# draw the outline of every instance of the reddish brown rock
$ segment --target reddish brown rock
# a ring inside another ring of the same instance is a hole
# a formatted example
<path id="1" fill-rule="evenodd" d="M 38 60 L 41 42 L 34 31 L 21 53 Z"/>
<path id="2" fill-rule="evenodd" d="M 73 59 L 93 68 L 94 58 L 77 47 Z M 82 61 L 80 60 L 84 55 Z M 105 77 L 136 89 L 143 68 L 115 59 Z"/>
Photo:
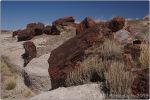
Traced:
<path id="1" fill-rule="evenodd" d="M 34 36 L 43 34 L 44 32 L 44 28 L 45 28 L 44 24 L 40 23 L 35 24 L 37 23 L 30 23 L 29 25 L 28 23 L 26 29 L 14 31 L 13 34 L 13 36 L 17 35 L 18 37 L 17 36 L 18 40 L 19 41 L 24 41 L 32 39 Z"/>
<path id="2" fill-rule="evenodd" d="M 16 30 L 15 32 L 14 30 L 12 37 L 14 37 L 18 35 L 21 31 L 22 30 Z"/>
<path id="3" fill-rule="evenodd" d="M 25 42 L 24 42 L 23 46 L 25 50 L 25 52 L 22 56 L 24 60 L 24 67 L 34 58 L 35 58 L 37 54 L 36 47 L 33 42 L 29 41 Z"/>
<path id="4" fill-rule="evenodd" d="M 125 69 L 130 70 L 132 69 L 130 68 L 135 68 L 141 66 L 136 62 L 139 62 L 139 58 L 141 53 L 141 47 L 139 46 L 142 46 L 138 43 L 133 44 L 129 43 L 131 44 L 126 44 L 124 47 L 123 57 L 124 59 L 125 64 L 129 67 Z"/>
<path id="5" fill-rule="evenodd" d="M 44 24 L 39 22 L 40 23 L 33 23 L 27 24 L 26 30 L 27 29 L 34 31 L 34 35 L 39 35 L 43 34 L 43 31 L 45 27 Z"/>
<path id="6" fill-rule="evenodd" d="M 89 48 L 93 46 L 95 44 L 99 43 L 99 44 L 103 43 L 104 39 L 103 34 L 107 32 L 105 28 L 104 27 L 102 31 L 102 29 L 96 26 L 96 27 L 89 29 L 84 33 L 80 35 L 78 35 L 73 38 L 72 38 L 64 43 L 60 46 L 51 52 L 50 58 L 48 59 L 49 67 L 49 74 L 51 78 L 51 82 L 52 88 L 53 89 L 63 86 L 67 86 L 66 85 L 65 81 L 68 74 L 76 69 L 81 67 L 80 64 L 85 58 L 85 51 Z"/>
<path id="7" fill-rule="evenodd" d="M 37 23 L 35 29 L 33 29 L 35 33 L 35 35 L 40 35 L 44 33 L 45 32 L 43 32 L 45 27 L 43 23 Z"/>
<path id="8" fill-rule="evenodd" d="M 58 28 L 57 26 L 53 25 L 52 24 L 51 31 L 51 35 L 60 35 L 60 31 L 61 32 Z"/>
<path id="9" fill-rule="evenodd" d="M 20 31 L 19 32 L 17 37 L 18 41 L 24 41 L 32 39 L 34 36 L 34 31 L 29 29 L 25 29 Z"/>
<path id="10" fill-rule="evenodd" d="M 35 29 L 35 28 L 37 24 L 35 23 L 29 23 L 28 25 L 27 23 L 26 29 Z"/>
<path id="11" fill-rule="evenodd" d="M 78 26 L 77 24 L 76 34 L 80 34 L 84 32 L 88 29 L 94 27 L 96 24 L 92 18 L 88 17 L 86 17 Z"/>
<path id="12" fill-rule="evenodd" d="M 74 23 L 75 22 L 74 18 L 70 16 L 65 16 L 67 17 L 60 18 L 53 22 L 52 24 L 56 26 L 60 25 L 64 26 L 62 25 L 69 23 Z"/>
<path id="13" fill-rule="evenodd" d="M 113 19 L 108 22 L 108 27 L 113 31 L 111 32 L 116 32 L 124 27 L 125 23 L 125 19 L 121 17 L 114 17 Z"/>
<path id="14" fill-rule="evenodd" d="M 53 28 L 49 25 L 47 25 L 44 29 L 44 33 L 48 35 L 51 35 L 51 28 Z"/>
<path id="15" fill-rule="evenodd" d="M 147 69 L 142 69 L 135 71 L 134 70 L 135 77 L 131 85 L 131 89 L 132 95 L 135 97 L 133 98 L 140 99 L 148 99 L 149 97 L 149 68 L 145 68 Z"/>

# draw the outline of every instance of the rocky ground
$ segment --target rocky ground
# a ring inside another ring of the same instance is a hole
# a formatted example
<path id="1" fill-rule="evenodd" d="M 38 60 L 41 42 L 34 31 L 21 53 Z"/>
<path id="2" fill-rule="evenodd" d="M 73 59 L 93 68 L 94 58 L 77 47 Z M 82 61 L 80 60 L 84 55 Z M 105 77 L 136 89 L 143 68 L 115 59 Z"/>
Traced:
<path id="1" fill-rule="evenodd" d="M 75 24 L 73 17 L 65 17 L 57 20 L 50 26 L 46 27 L 46 29 L 43 28 L 43 24 L 38 23 L 36 27 L 36 23 L 28 24 L 26 29 L 20 31 L 20 30 L 15 33 L 11 31 L 2 31 L 0 35 L 1 45 L 0 43 L 1 61 L 1 98 L 5 100 L 11 100 L 9 99 L 20 100 L 47 100 L 51 99 L 62 100 L 68 100 L 72 99 L 79 100 L 81 99 L 86 100 L 98 100 L 116 98 L 136 98 L 137 93 L 141 93 L 140 89 L 136 83 L 137 82 L 141 83 L 141 87 L 145 83 L 147 88 L 148 69 L 147 64 L 148 58 L 144 60 L 137 60 L 136 58 L 142 59 L 142 57 L 146 58 L 145 53 L 147 56 L 147 51 L 139 51 L 139 47 L 140 49 L 142 44 L 144 48 L 148 43 L 149 23 L 147 19 L 141 20 L 131 20 L 126 22 L 127 26 L 130 24 L 131 28 L 126 27 L 123 29 L 124 24 L 122 23 L 126 20 L 118 18 L 108 21 L 108 23 L 101 22 L 97 23 L 89 17 L 87 17 L 79 24 Z M 24 48 L 23 45 L 27 41 L 33 42 L 36 48 L 36 57 L 31 58 L 27 65 L 24 68 L 24 60 L 21 56 L 24 54 L 29 52 L 27 51 L 33 49 Z M 114 27 L 112 23 L 115 23 L 120 21 L 119 26 Z M 36 30 L 34 34 L 25 34 L 32 31 L 31 29 Z M 142 93 L 148 93 L 144 86 Z M 45 34 L 39 33 L 44 29 Z M 61 26 L 65 26 L 65 29 L 61 29 L 60 25 Z M 147 78 L 142 81 L 143 76 Z M 128 78 L 131 76 L 135 76 L 130 79 Z M 126 97 L 118 97 L 123 95 Z M 123 39 L 124 38 L 126 34 L 127 38 Z M 15 35 L 19 35 L 16 38 Z"/>
<path id="2" fill-rule="evenodd" d="M 12 32 L 7 31 L 0 34 L 1 36 L 1 59 L 5 60 L 4 61 L 4 63 L 6 63 L 12 71 L 11 72 L 16 74 L 16 81 L 17 85 L 15 89 L 11 90 L 5 90 L 5 86 L 3 87 L 1 92 L 2 94 L 2 98 L 28 98 L 22 94 L 27 91 L 25 89 L 30 90 L 29 97 L 34 96 L 32 95 L 38 94 L 44 91 L 47 91 L 51 89 L 50 80 L 50 78 L 48 72 L 48 63 L 47 61 L 50 55 L 50 52 L 61 44 L 68 39 L 74 36 L 75 36 L 75 31 L 73 28 L 70 32 L 70 33 L 63 32 L 63 34 L 58 36 L 49 36 L 44 34 L 40 36 L 38 36 L 32 39 L 31 41 L 33 41 L 37 48 L 37 57 L 32 60 L 27 66 L 28 67 L 23 67 L 23 64 L 24 62 L 21 56 L 25 51 L 22 44 L 24 43 L 22 42 L 17 42 L 16 38 L 12 38 Z M 5 79 L 5 73 L 4 71 L 2 74 L 2 79 L 6 80 L 8 79 Z M 2 82 L 3 86 L 5 83 Z M 29 87 L 27 86 L 30 85 Z M 16 88 L 18 87 L 19 89 Z"/>

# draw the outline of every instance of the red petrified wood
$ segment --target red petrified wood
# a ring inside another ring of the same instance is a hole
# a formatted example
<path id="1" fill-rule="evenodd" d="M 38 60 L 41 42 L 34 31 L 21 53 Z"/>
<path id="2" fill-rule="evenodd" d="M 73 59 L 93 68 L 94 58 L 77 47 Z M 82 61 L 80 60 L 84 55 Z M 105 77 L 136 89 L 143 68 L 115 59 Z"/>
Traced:
<path id="1" fill-rule="evenodd" d="M 84 32 L 88 29 L 94 27 L 96 24 L 92 18 L 88 17 L 86 17 L 78 26 L 77 24 L 76 33 L 76 34 L 80 34 Z"/>
<path id="2" fill-rule="evenodd" d="M 36 47 L 33 42 L 29 41 L 25 42 L 24 42 L 23 46 L 25 50 L 25 52 L 22 56 L 24 60 L 24 67 L 34 58 L 35 58 L 37 54 Z"/>

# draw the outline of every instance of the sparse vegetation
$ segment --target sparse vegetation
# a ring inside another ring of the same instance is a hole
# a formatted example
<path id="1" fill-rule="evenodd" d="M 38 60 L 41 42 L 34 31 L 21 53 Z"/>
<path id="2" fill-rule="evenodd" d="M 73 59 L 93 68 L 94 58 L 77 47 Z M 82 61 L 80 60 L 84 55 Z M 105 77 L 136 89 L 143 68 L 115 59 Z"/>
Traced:
<path id="1" fill-rule="evenodd" d="M 16 77 L 14 73 L 12 73 L 12 72 L 9 67 L 10 67 L 1 57 L 1 64 L 0 62 L 1 68 L 0 67 L 1 71 L 1 74 L 3 78 L 4 76 L 4 86 L 6 90 L 11 90 L 15 88 L 16 86 Z"/>
<path id="2" fill-rule="evenodd" d="M 27 89 L 24 93 L 24 95 L 23 93 L 24 97 L 31 97 L 33 94 L 31 90 Z"/>
<path id="3" fill-rule="evenodd" d="M 108 71 L 109 72 L 105 72 L 105 76 L 107 84 L 110 90 L 110 94 L 108 98 L 111 99 L 122 98 L 126 99 L 124 98 L 130 98 L 130 89 L 131 83 L 133 79 L 133 76 L 131 72 L 130 71 L 126 72 L 125 73 L 124 67 L 126 67 L 123 62 L 112 62 Z"/>
<path id="4" fill-rule="evenodd" d="M 149 45 L 143 44 L 141 46 L 141 53 L 139 58 L 139 62 L 141 66 L 141 68 L 148 68 L 149 64 L 149 57 L 148 53 L 149 55 L 148 46 Z"/>
<path id="5" fill-rule="evenodd" d="M 78 85 L 88 83 L 90 82 L 90 78 L 91 79 L 93 74 L 96 73 L 102 78 L 104 78 L 102 71 L 104 67 L 102 67 L 103 65 L 102 61 L 99 60 L 99 62 L 97 57 L 96 57 L 91 57 L 87 58 L 81 66 L 83 66 L 74 71 L 69 74 L 66 81 L 67 86 Z"/>
<path id="6" fill-rule="evenodd" d="M 6 84 L 6 88 L 4 89 L 8 90 L 11 90 L 15 88 L 16 86 L 16 79 L 13 77 L 11 77 L 7 79 L 5 83 Z"/>
<path id="7" fill-rule="evenodd" d="M 97 55 L 92 55 L 85 59 L 81 67 L 78 69 L 72 72 L 68 75 L 66 83 L 68 84 L 66 85 L 75 85 L 82 84 L 90 82 L 91 77 L 94 72 L 99 73 L 97 74 L 101 77 L 99 78 L 105 78 L 106 82 L 107 88 L 109 88 L 110 92 L 109 96 L 107 97 L 108 99 L 112 98 L 116 99 L 117 98 L 129 98 L 130 96 L 130 86 L 133 78 L 131 74 L 131 72 L 127 72 L 124 70 L 126 66 L 125 67 L 124 63 L 121 58 L 122 48 L 123 47 L 116 42 L 117 41 L 112 40 L 108 40 L 106 39 L 103 45 L 98 45 L 93 47 L 89 50 L 86 52 L 92 52 L 96 54 Z M 101 58 L 95 53 L 99 53 L 100 51 L 101 55 L 103 58 Z"/>

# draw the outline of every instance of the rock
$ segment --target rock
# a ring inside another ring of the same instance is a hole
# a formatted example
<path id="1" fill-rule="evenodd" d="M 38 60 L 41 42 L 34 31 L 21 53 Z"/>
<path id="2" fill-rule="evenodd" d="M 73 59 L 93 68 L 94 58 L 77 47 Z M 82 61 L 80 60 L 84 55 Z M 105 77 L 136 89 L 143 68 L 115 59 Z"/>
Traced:
<path id="1" fill-rule="evenodd" d="M 12 37 L 14 37 L 18 35 L 21 31 L 22 30 L 16 30 L 15 32 L 14 30 Z"/>
<path id="2" fill-rule="evenodd" d="M 133 44 L 129 43 L 131 44 L 127 44 L 124 46 L 124 50 L 123 53 L 124 51 L 123 55 L 125 63 L 129 68 L 126 69 L 131 70 L 131 68 L 134 68 L 139 66 L 136 62 L 140 61 L 139 60 L 140 55 L 141 51 L 141 49 L 140 44 Z"/>
<path id="3" fill-rule="evenodd" d="M 27 23 L 26 29 L 35 29 L 35 28 L 37 24 L 35 23 L 29 23 L 28 25 Z"/>
<path id="4" fill-rule="evenodd" d="M 48 35 L 51 35 L 51 27 L 52 26 L 48 25 L 44 28 L 44 33 Z"/>
<path id="5" fill-rule="evenodd" d="M 134 39 L 133 44 L 141 44 L 142 42 L 142 41 L 138 39 L 139 40 L 135 40 Z"/>
<path id="6" fill-rule="evenodd" d="M 130 33 L 127 31 L 123 29 L 121 30 L 120 30 L 115 33 L 114 34 L 114 38 L 119 42 L 122 44 L 125 44 L 132 43 L 132 38 L 130 37 Z"/>
<path id="7" fill-rule="evenodd" d="M 30 23 L 29 25 L 28 23 L 26 29 L 14 31 L 13 33 L 13 37 L 14 36 L 18 35 L 17 39 L 18 37 L 18 41 L 24 41 L 32 39 L 34 36 L 43 34 L 44 32 L 43 33 L 44 29 L 44 26 L 45 28 L 44 24 L 40 23 L 35 24 L 37 23 Z"/>
<path id="8" fill-rule="evenodd" d="M 141 69 L 134 72 L 135 76 L 135 77 L 131 85 L 131 91 L 133 96 L 137 99 L 148 99 L 149 97 L 149 68 L 145 68 L 147 69 Z"/>
<path id="9" fill-rule="evenodd" d="M 25 29 L 20 31 L 19 32 L 17 38 L 19 43 L 19 41 L 24 41 L 32 39 L 34 36 L 34 31 L 29 29 Z"/>
<path id="10" fill-rule="evenodd" d="M 36 93 L 40 93 L 42 91 L 49 91 L 47 90 L 51 89 L 50 80 L 50 78 L 47 70 L 49 66 L 47 60 L 49 56 L 49 54 L 45 54 L 37 58 L 32 59 L 29 64 L 25 67 L 24 77 L 24 81 L 27 86 Z"/>
<path id="11" fill-rule="evenodd" d="M 100 87 L 100 85 L 96 84 L 84 84 L 86 85 L 81 85 L 72 87 L 64 88 L 64 87 L 56 89 L 55 90 L 43 93 L 31 98 L 31 99 L 28 100 L 101 100 L 105 99 L 104 93 L 102 91 Z"/>
<path id="12" fill-rule="evenodd" d="M 74 22 L 75 20 L 73 19 L 74 18 L 69 16 L 69 17 L 63 17 L 63 18 L 60 18 L 53 22 L 52 24 L 52 27 L 51 27 L 51 33 L 52 35 L 60 35 L 61 29 L 63 29 L 63 26 L 72 25 L 72 26 L 74 25 Z M 60 29 L 60 28 L 62 28 Z"/>
<path id="13" fill-rule="evenodd" d="M 45 27 L 43 23 L 37 23 L 34 30 L 34 27 L 33 29 L 35 33 L 35 37 L 37 35 L 39 35 L 43 34 L 43 31 Z"/>
<path id="14" fill-rule="evenodd" d="M 116 32 L 124 27 L 125 23 L 125 19 L 121 17 L 114 17 L 113 19 L 108 22 L 108 27 L 113 31 L 111 32 Z"/>
<path id="15" fill-rule="evenodd" d="M 26 30 L 27 29 L 29 29 L 33 31 L 34 33 L 34 35 L 39 35 L 43 34 L 43 31 L 45 27 L 44 24 L 39 22 L 40 23 L 31 23 L 27 24 Z"/>
<path id="16" fill-rule="evenodd" d="M 147 15 L 142 19 L 145 21 L 149 21 L 149 15 Z"/>
<path id="17" fill-rule="evenodd" d="M 36 47 L 33 42 L 29 41 L 25 42 L 24 42 L 23 46 L 25 50 L 25 52 L 22 56 L 24 60 L 24 67 L 34 58 L 35 58 L 37 54 Z"/>
<path id="18" fill-rule="evenodd" d="M 75 22 L 74 18 L 70 16 L 65 16 L 67 17 L 60 18 L 53 22 L 52 24 L 56 26 L 60 25 L 64 26 L 62 25 L 69 23 L 74 23 Z"/>
<path id="19" fill-rule="evenodd" d="M 76 34 L 80 34 L 84 32 L 88 29 L 94 27 L 96 24 L 92 18 L 88 17 L 86 17 L 78 26 L 77 24 Z"/>
<path id="20" fill-rule="evenodd" d="M 99 26 L 95 27 L 86 31 L 86 32 L 80 35 L 78 35 L 72 38 L 65 42 L 57 48 L 52 51 L 49 60 L 48 58 L 49 68 L 49 74 L 51 78 L 52 88 L 53 89 L 63 86 L 66 86 L 65 80 L 66 80 L 67 75 L 69 75 L 69 73 L 81 67 L 80 65 L 87 55 L 85 55 L 85 51 L 89 48 L 93 46 L 95 44 L 102 44 L 104 40 L 104 34 L 108 32 L 110 32 L 104 27 L 97 27 Z"/>
<path id="21" fill-rule="evenodd" d="M 61 32 L 58 28 L 57 26 L 53 25 L 52 24 L 51 31 L 51 35 L 60 35 L 60 31 Z"/>

